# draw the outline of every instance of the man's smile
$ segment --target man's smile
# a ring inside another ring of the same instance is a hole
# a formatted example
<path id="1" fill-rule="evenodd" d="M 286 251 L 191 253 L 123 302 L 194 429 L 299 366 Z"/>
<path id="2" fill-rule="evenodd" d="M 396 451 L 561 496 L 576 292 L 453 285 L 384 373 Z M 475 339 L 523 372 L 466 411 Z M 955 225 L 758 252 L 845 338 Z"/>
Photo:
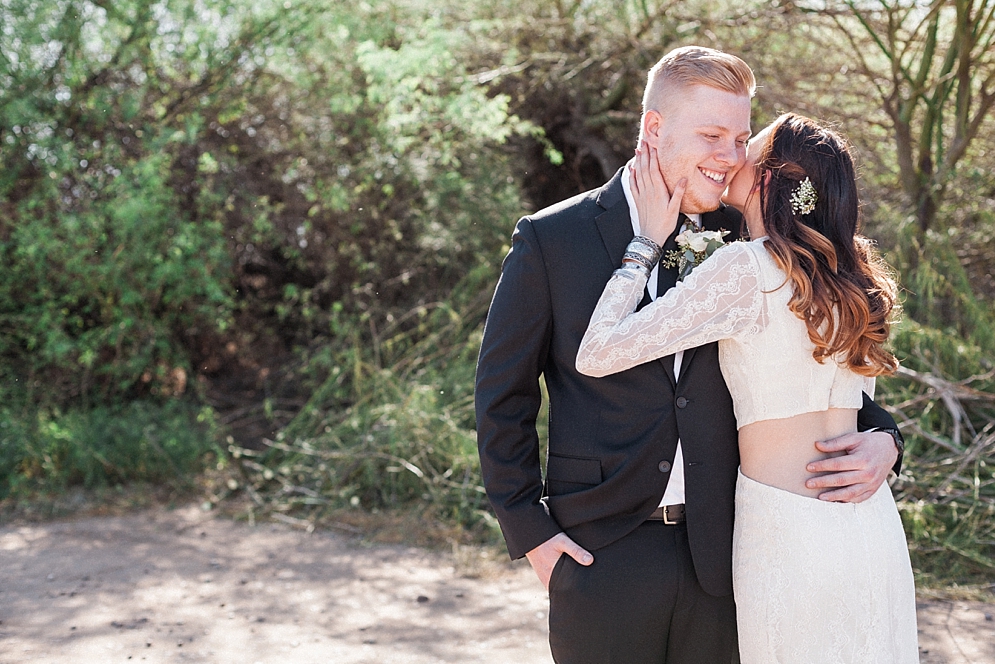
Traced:
<path id="1" fill-rule="evenodd" d="M 697 168 L 707 179 L 720 186 L 725 186 L 726 176 L 726 172 L 715 171 L 701 167 Z"/>

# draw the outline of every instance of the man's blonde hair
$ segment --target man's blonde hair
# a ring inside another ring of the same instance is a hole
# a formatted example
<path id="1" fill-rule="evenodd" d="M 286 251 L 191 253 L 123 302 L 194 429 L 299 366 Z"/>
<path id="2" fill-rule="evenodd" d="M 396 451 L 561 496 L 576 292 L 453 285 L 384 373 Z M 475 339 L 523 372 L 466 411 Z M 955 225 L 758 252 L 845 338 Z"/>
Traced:
<path id="1" fill-rule="evenodd" d="M 671 92 L 699 84 L 753 98 L 756 90 L 756 80 L 750 67 L 740 58 L 717 50 L 698 46 L 688 46 L 675 49 L 666 54 L 649 72 L 648 79 L 643 98 L 643 114 L 650 110 L 659 110 Z"/>

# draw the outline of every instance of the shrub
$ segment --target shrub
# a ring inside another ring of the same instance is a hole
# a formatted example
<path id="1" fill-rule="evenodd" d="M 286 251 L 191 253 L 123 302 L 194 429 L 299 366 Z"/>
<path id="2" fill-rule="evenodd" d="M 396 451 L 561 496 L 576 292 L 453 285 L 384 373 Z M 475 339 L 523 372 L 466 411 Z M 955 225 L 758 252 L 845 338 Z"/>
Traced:
<path id="1" fill-rule="evenodd" d="M 190 487 L 196 474 L 201 471 L 207 454 L 216 455 L 219 451 L 212 444 L 214 421 L 211 411 L 178 399 L 165 402 L 133 401 L 121 406 L 62 409 L 15 409 L 7 406 L 0 410 L 0 499 L 63 491 L 70 486 L 93 488 L 136 482 L 147 482 L 181 489 Z"/>

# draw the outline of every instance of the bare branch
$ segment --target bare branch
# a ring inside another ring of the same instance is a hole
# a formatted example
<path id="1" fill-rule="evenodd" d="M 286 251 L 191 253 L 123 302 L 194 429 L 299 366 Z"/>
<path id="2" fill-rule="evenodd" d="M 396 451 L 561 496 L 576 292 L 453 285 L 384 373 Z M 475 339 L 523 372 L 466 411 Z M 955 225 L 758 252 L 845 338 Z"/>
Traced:
<path id="1" fill-rule="evenodd" d="M 953 445 L 953 443 L 945 439 L 935 435 L 925 430 L 914 420 L 907 415 L 902 410 L 892 407 L 888 409 L 892 414 L 896 414 L 900 417 L 902 421 L 898 423 L 900 429 L 905 430 L 910 429 L 915 434 L 934 444 L 955 454 L 961 454 L 963 450 Z"/>

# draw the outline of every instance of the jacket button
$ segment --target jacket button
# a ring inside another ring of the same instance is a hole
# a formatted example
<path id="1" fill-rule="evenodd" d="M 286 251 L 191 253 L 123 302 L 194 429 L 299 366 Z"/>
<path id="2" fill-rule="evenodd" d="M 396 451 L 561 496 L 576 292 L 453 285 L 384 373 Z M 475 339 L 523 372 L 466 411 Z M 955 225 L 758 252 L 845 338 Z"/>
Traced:
<path id="1" fill-rule="evenodd" d="M 688 402 L 688 401 L 685 397 L 681 396 L 676 399 L 676 404 L 678 408 L 685 408 Z"/>
<path id="2" fill-rule="evenodd" d="M 671 463 L 665 460 L 658 463 L 658 468 L 661 473 L 667 473 L 671 471 Z"/>

